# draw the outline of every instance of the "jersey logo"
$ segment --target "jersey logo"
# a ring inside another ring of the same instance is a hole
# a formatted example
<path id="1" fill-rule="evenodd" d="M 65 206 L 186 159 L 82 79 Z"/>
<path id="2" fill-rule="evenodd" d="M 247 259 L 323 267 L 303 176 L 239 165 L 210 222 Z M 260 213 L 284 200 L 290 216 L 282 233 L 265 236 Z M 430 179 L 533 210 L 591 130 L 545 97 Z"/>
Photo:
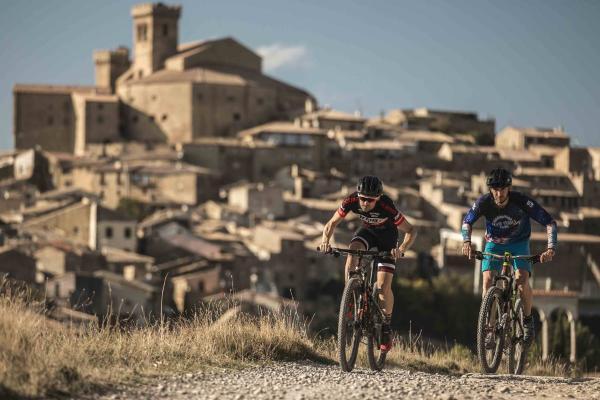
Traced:
<path id="1" fill-rule="evenodd" d="M 474 203 L 472 207 L 472 210 L 476 210 L 477 206 L 477 203 Z"/>
<path id="2" fill-rule="evenodd" d="M 530 200 L 528 200 L 526 204 L 531 208 L 535 207 L 534 206 L 534 203 Z"/>
<path id="3" fill-rule="evenodd" d="M 518 225 L 518 221 L 513 220 L 513 219 L 506 215 L 499 215 L 492 221 L 492 225 L 497 228 L 501 229 L 505 229 L 513 227 L 517 225 Z"/>
<path id="4" fill-rule="evenodd" d="M 366 223 L 372 225 L 379 225 L 384 223 L 388 219 L 387 217 L 383 218 L 372 218 L 359 214 L 359 218 Z"/>

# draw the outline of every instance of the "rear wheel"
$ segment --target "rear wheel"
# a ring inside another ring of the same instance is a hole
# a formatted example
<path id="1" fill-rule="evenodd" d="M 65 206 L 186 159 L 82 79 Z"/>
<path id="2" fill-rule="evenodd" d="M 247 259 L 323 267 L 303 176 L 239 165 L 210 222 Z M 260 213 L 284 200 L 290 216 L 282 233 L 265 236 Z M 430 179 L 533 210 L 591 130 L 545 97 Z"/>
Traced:
<path id="1" fill-rule="evenodd" d="M 511 335 L 506 339 L 510 340 L 508 351 L 508 373 L 519 375 L 523 372 L 526 360 L 527 346 L 524 341 L 524 334 L 523 325 L 524 313 L 522 303 L 520 299 L 518 299 L 515 306 L 515 314 L 511 322 Z"/>
<path id="2" fill-rule="evenodd" d="M 342 297 L 339 314 L 338 323 L 338 353 L 339 365 L 343 371 L 348 372 L 352 370 L 355 364 L 362 333 L 361 328 L 362 323 L 361 308 L 362 295 L 361 291 L 362 287 L 360 279 L 356 278 L 351 278 L 346 285 Z"/>
<path id="3" fill-rule="evenodd" d="M 501 361 L 504 342 L 504 330 L 502 326 L 502 290 L 494 285 L 487 292 L 482 302 L 479 315 L 477 331 L 477 340 L 478 356 L 483 370 L 487 373 L 492 373 L 496 372 Z"/>
<path id="4" fill-rule="evenodd" d="M 383 369 L 387 353 L 380 350 L 380 348 L 382 337 L 382 320 L 378 313 L 375 309 L 374 305 L 370 305 L 371 312 L 369 316 L 372 320 L 370 331 L 367 338 L 367 353 L 369 365 L 372 370 L 379 371 Z M 373 298 L 378 299 L 378 290 L 374 290 Z M 375 328 L 379 325 L 379 329 Z"/>
<path id="5" fill-rule="evenodd" d="M 369 364 L 371 369 L 377 371 L 381 371 L 384 366 L 387 353 L 382 351 L 378 347 L 377 342 L 375 336 L 375 331 L 369 334 L 367 341 L 367 352 Z"/>

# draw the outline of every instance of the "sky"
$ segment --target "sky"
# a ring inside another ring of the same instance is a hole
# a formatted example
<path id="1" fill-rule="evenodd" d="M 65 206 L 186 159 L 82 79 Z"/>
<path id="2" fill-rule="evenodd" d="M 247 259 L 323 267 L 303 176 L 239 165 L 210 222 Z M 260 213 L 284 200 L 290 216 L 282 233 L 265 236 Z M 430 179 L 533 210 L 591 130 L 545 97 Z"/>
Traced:
<path id="1" fill-rule="evenodd" d="M 572 137 L 573 145 L 600 147 L 600 0 L 532 0 L 486 1 L 482 0 L 368 1 L 303 0 L 299 1 L 264 0 L 220 1 L 177 1 L 182 7 L 179 30 L 180 43 L 230 36 L 263 55 L 263 70 L 269 75 L 305 89 L 315 95 L 320 104 L 347 112 L 360 111 L 367 116 L 376 116 L 391 109 L 425 107 L 434 109 L 477 112 L 481 118 L 495 117 L 497 131 L 508 125 L 523 127 L 563 127 Z M 0 0 L 0 149 L 12 149 L 13 109 L 12 88 L 15 83 L 94 84 L 93 50 L 132 45 L 131 6 L 139 2 L 127 0 Z"/>

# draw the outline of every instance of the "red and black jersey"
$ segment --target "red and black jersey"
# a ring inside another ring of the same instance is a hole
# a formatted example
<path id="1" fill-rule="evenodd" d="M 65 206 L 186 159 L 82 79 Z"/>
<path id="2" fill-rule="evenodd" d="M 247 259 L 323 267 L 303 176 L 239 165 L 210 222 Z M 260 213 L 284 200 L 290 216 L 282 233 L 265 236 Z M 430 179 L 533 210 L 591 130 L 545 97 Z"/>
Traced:
<path id="1" fill-rule="evenodd" d="M 366 212 L 362 210 L 359 203 L 358 192 L 354 192 L 343 200 L 342 203 L 337 212 L 343 218 L 351 211 L 359 216 L 365 226 L 371 228 L 387 228 L 400 225 L 405 219 L 405 218 L 396 207 L 392 199 L 384 194 L 379 198 L 371 211 Z"/>

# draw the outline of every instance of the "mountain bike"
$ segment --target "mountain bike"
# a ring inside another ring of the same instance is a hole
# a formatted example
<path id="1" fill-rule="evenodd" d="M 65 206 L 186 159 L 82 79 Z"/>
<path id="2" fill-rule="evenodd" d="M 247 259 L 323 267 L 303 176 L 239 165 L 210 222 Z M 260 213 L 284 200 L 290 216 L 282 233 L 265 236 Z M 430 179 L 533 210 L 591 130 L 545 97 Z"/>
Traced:
<path id="1" fill-rule="evenodd" d="M 325 254 L 330 254 L 336 257 L 353 255 L 358 258 L 357 267 L 349 272 L 349 278 L 343 291 L 338 320 L 338 353 L 339 365 L 343 371 L 348 372 L 353 369 L 357 358 L 359 343 L 366 338 L 368 363 L 372 370 L 379 371 L 383 369 L 387 353 L 380 350 L 382 341 L 384 314 L 379 304 L 379 290 L 376 285 L 377 275 L 377 260 L 382 257 L 390 257 L 392 253 L 373 251 L 333 248 Z"/>
<path id="2" fill-rule="evenodd" d="M 482 260 L 486 257 L 495 258 L 503 260 L 501 273 L 494 275 L 492 285 L 484 296 L 480 309 L 477 328 L 477 342 L 478 358 L 485 373 L 496 373 L 504 352 L 508 358 L 508 374 L 522 374 L 525 364 L 528 344 L 524 340 L 524 315 L 522 302 L 520 298 L 512 264 L 515 259 L 525 259 L 533 264 L 540 262 L 540 255 L 524 255 L 514 256 L 507 252 L 502 255 L 475 251 L 475 259 Z"/>

